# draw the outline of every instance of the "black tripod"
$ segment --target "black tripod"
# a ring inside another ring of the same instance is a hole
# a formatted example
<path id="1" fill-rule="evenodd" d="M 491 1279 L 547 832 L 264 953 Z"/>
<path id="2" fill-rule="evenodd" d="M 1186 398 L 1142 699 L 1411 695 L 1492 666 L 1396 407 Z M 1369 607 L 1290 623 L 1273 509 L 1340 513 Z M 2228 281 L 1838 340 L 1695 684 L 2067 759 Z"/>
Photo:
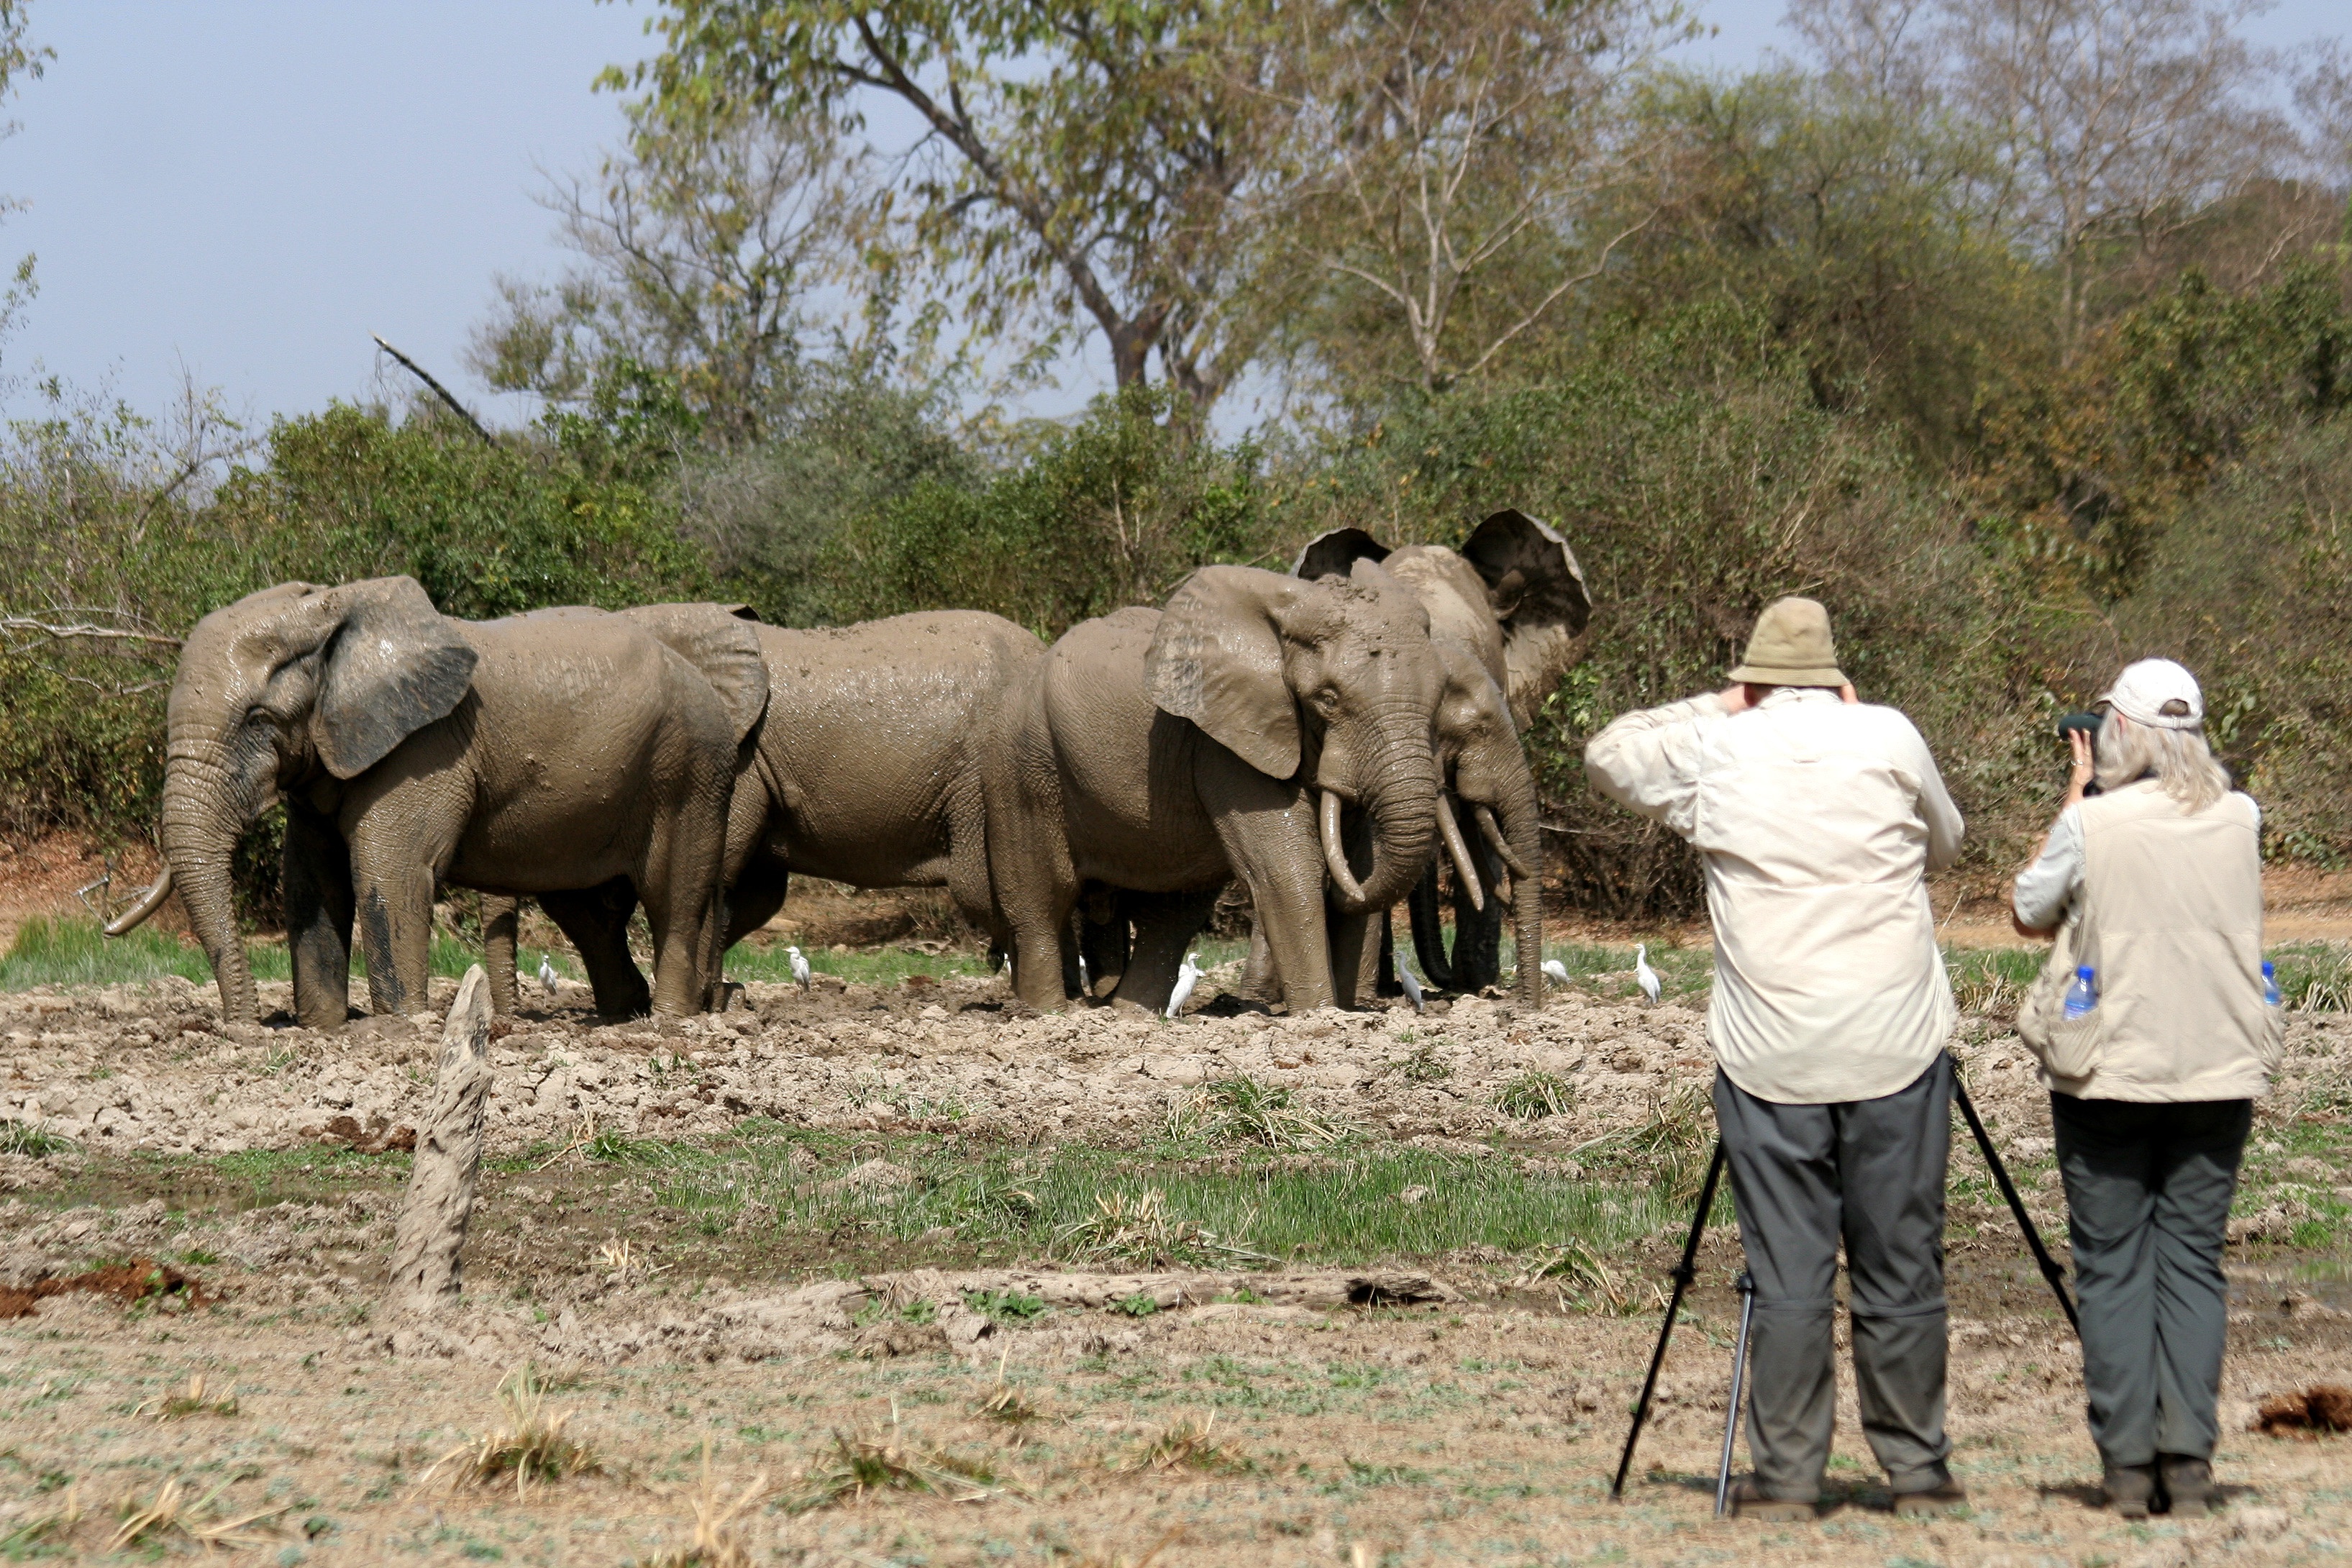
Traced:
<path id="1" fill-rule="evenodd" d="M 1696 1277 L 1695 1261 L 1727 1158 L 1723 1142 L 1717 1138 L 1680 1260 L 1670 1273 L 1674 1288 L 1611 1489 L 1612 1498 L 1621 1497 L 1638 1439 L 1648 1416 L 1656 1383 L 1684 1297 Z M 2043 1276 L 2048 1282 L 2068 1321 L 2079 1335 L 2079 1318 L 2064 1281 L 2064 1271 L 2049 1252 L 2030 1216 L 1955 1068 L 1953 1096 Z M 1717 1512 L 1726 1506 L 1734 1426 L 1737 1422 L 1747 1342 L 1747 1319 L 1754 1296 L 1743 1275 L 1743 1313 L 1730 1410 L 1727 1415 L 1721 1476 L 1717 1479 Z"/>

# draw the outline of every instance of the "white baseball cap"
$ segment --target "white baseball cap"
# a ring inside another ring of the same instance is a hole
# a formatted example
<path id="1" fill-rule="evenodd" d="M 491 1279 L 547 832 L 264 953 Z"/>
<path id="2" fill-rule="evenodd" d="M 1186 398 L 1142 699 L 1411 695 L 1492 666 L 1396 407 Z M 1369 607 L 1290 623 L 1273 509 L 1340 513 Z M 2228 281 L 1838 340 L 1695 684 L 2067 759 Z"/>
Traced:
<path id="1" fill-rule="evenodd" d="M 2202 725 L 2204 707 L 2197 680 L 2188 668 L 2165 658 L 2139 660 L 2126 667 L 2098 701 L 2111 706 L 2128 720 L 2154 729 L 2189 730 Z"/>

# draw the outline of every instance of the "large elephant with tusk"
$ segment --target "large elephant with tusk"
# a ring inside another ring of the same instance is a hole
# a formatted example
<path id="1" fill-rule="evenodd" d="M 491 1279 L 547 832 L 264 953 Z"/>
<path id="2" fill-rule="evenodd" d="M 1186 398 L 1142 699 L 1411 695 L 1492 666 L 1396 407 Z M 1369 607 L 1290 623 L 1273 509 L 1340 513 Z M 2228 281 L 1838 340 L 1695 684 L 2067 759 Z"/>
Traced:
<path id="1" fill-rule="evenodd" d="M 718 636 L 706 671 L 624 616 L 572 608 L 477 624 L 442 616 L 415 580 L 395 576 L 328 587 L 286 583 L 207 615 L 188 637 L 169 701 L 167 767 L 159 836 L 167 870 L 156 888 L 109 931 L 127 932 L 176 888 L 214 968 L 226 1020 L 253 1021 L 257 995 L 231 909 L 229 856 L 239 837 L 273 801 L 287 805 L 284 890 L 298 1020 L 310 1028 L 340 1029 L 347 1018 L 351 945 L 356 920 L 373 1012 L 412 1012 L 425 1005 L 432 905 L 438 883 L 557 900 L 625 881 L 646 904 L 656 950 L 653 1011 L 688 1013 L 705 1007 L 717 984 L 722 918 L 719 880 L 730 795 L 743 737 L 766 698 L 765 671 L 748 627 L 731 655 Z"/>
<path id="2" fill-rule="evenodd" d="M 1308 542 L 1292 567 L 1300 577 L 1346 576 L 1362 561 L 1376 562 L 1419 595 L 1447 677 L 1435 731 L 1445 788 L 1440 798 L 1440 826 L 1454 869 L 1454 944 L 1445 943 L 1436 865 L 1433 864 L 1409 897 L 1415 954 L 1430 981 L 1442 987 L 1471 992 L 1499 982 L 1502 900 L 1487 897 L 1507 869 L 1511 877 L 1510 911 L 1519 952 L 1541 954 L 1540 837 L 1536 787 L 1519 736 L 1578 658 L 1592 603 L 1580 564 L 1565 539 L 1549 525 L 1514 509 L 1487 516 L 1457 550 L 1425 544 L 1390 549 L 1359 528 L 1336 529 Z M 1269 999 L 1275 988 L 1270 951 L 1255 940 L 1242 990 Z M 1542 984 L 1536 963 L 1521 962 L 1517 979 L 1522 1000 L 1538 1002 Z"/>
<path id="3" fill-rule="evenodd" d="M 1345 578 L 1308 581 L 1254 568 L 1213 565 L 1193 572 L 1160 611 L 1134 607 L 1071 628 L 1016 690 L 985 753 L 988 854 L 1000 917 L 1012 934 L 1016 993 L 1041 1010 L 1063 1005 L 1065 972 L 1076 965 L 1069 916 L 1088 884 L 1121 889 L 1119 908 L 1135 925 L 1135 948 L 1114 999 L 1157 1010 L 1165 1005 L 1182 949 L 1229 880 L 1248 885 L 1292 1010 L 1357 1002 L 1361 953 L 1337 952 L 1327 928 L 1327 884 L 1358 931 L 1421 878 L 1437 835 L 1439 775 L 1432 730 L 1444 678 L 1419 596 L 1375 563 L 1364 561 Z"/>

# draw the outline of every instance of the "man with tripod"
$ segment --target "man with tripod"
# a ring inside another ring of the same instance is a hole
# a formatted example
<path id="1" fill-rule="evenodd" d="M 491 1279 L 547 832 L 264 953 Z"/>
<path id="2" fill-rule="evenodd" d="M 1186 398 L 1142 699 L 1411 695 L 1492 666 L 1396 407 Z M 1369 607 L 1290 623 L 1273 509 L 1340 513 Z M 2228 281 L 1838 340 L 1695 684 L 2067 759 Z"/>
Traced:
<path id="1" fill-rule="evenodd" d="M 1727 690 L 1619 717 L 1587 746 L 1587 773 L 1600 792 L 1685 837 L 1702 852 L 1716 944 L 1716 979 L 1706 1030 L 1719 1066 L 1714 1096 L 1745 1252 L 1757 1289 L 1749 1439 L 1756 1472 L 1731 1494 L 1738 1517 L 1785 1521 L 1813 1517 L 1831 1447 L 1835 1403 L 1833 1285 L 1841 1239 L 1849 1263 L 1855 1372 L 1864 1428 L 1903 1513 L 1946 1511 L 1966 1499 L 1948 1469 L 1942 1231 L 1953 1079 L 1945 1044 L 1957 1016 L 1937 946 L 1925 876 L 1956 858 L 1964 827 L 1922 738 L 1900 711 L 1861 703 L 1838 665 L 1826 610 L 1811 599 L 1783 598 L 1764 609 Z"/>

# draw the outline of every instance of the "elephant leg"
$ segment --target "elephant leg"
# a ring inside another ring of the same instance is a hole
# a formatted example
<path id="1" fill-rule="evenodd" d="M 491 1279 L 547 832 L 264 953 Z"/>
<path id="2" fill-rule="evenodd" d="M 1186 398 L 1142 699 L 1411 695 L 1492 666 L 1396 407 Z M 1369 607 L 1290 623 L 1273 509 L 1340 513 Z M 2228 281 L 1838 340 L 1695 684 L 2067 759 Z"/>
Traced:
<path id="1" fill-rule="evenodd" d="M 1238 995 L 1244 1000 L 1265 1003 L 1281 1000 L 1280 978 L 1275 970 L 1271 948 L 1266 940 L 1263 922 L 1252 911 L 1250 946 L 1238 986 Z"/>
<path id="2" fill-rule="evenodd" d="M 1126 971 L 1129 961 L 1129 915 L 1120 890 L 1091 881 L 1084 887 L 1078 905 L 1078 952 L 1085 961 L 1087 979 L 1085 993 L 1089 998 L 1105 995 L 1114 990 Z"/>
<path id="3" fill-rule="evenodd" d="M 788 890 L 789 868 L 780 862 L 763 858 L 751 861 L 727 892 L 727 921 L 721 953 L 766 925 L 784 905 Z"/>
<path id="4" fill-rule="evenodd" d="M 579 891 L 546 892 L 538 896 L 542 908 L 573 944 L 591 984 L 600 1016 L 610 1021 L 643 1016 L 650 1010 L 651 994 L 627 947 L 627 923 L 636 900 L 626 879 L 618 879 L 601 887 Z"/>
<path id="5" fill-rule="evenodd" d="M 724 817 L 705 823 L 682 813 L 668 825 L 637 886 L 654 943 L 653 1011 L 657 1015 L 686 1015 L 708 1010 L 716 999 L 724 919 L 719 872 L 724 843 Z"/>
<path id="6" fill-rule="evenodd" d="M 1500 983 L 1499 942 L 1506 910 L 1499 882 L 1501 867 L 1486 845 L 1474 834 L 1469 846 L 1474 865 L 1485 885 L 1485 910 L 1473 908 L 1466 890 L 1457 886 L 1454 893 L 1454 939 L 1452 957 L 1454 988 L 1471 995 Z"/>
<path id="7" fill-rule="evenodd" d="M 1135 942 L 1127 966 L 1113 997 L 1114 1004 L 1135 1005 L 1156 1014 L 1165 1011 L 1184 954 L 1211 915 L 1221 889 L 1157 894 L 1126 894 L 1120 900 L 1134 921 Z"/>
<path id="8" fill-rule="evenodd" d="M 1327 910 L 1335 1003 L 1341 1007 L 1355 1009 L 1375 1005 L 1378 991 L 1379 933 L 1387 911 L 1378 910 L 1347 910 L 1334 901 Z M 1370 831 L 1360 813 L 1352 813 L 1344 839 L 1350 869 L 1360 880 L 1370 873 L 1372 857 Z"/>
<path id="9" fill-rule="evenodd" d="M 517 949 L 520 900 L 510 896 L 484 893 L 479 899 L 484 947 L 484 965 L 495 1016 L 512 1016 L 518 1006 Z"/>
<path id="10" fill-rule="evenodd" d="M 304 805 L 289 802 L 282 884 L 297 1020 L 305 1028 L 328 1032 L 341 1030 L 349 1016 L 353 889 L 348 848 L 334 822 Z"/>
<path id="11" fill-rule="evenodd" d="M 1295 1015 L 1332 1004 L 1334 994 L 1325 914 L 1325 869 L 1314 805 L 1304 791 L 1251 769 L 1222 746 L 1201 749 L 1194 781 L 1229 863 L 1248 885 L 1287 1007 Z"/>
<path id="12" fill-rule="evenodd" d="M 423 1010 L 427 1004 L 432 909 L 436 880 L 433 868 L 393 854 L 371 853 L 371 847 L 362 842 L 352 846 L 355 910 L 366 966 L 371 1011 L 376 1014 L 408 1014 Z"/>

